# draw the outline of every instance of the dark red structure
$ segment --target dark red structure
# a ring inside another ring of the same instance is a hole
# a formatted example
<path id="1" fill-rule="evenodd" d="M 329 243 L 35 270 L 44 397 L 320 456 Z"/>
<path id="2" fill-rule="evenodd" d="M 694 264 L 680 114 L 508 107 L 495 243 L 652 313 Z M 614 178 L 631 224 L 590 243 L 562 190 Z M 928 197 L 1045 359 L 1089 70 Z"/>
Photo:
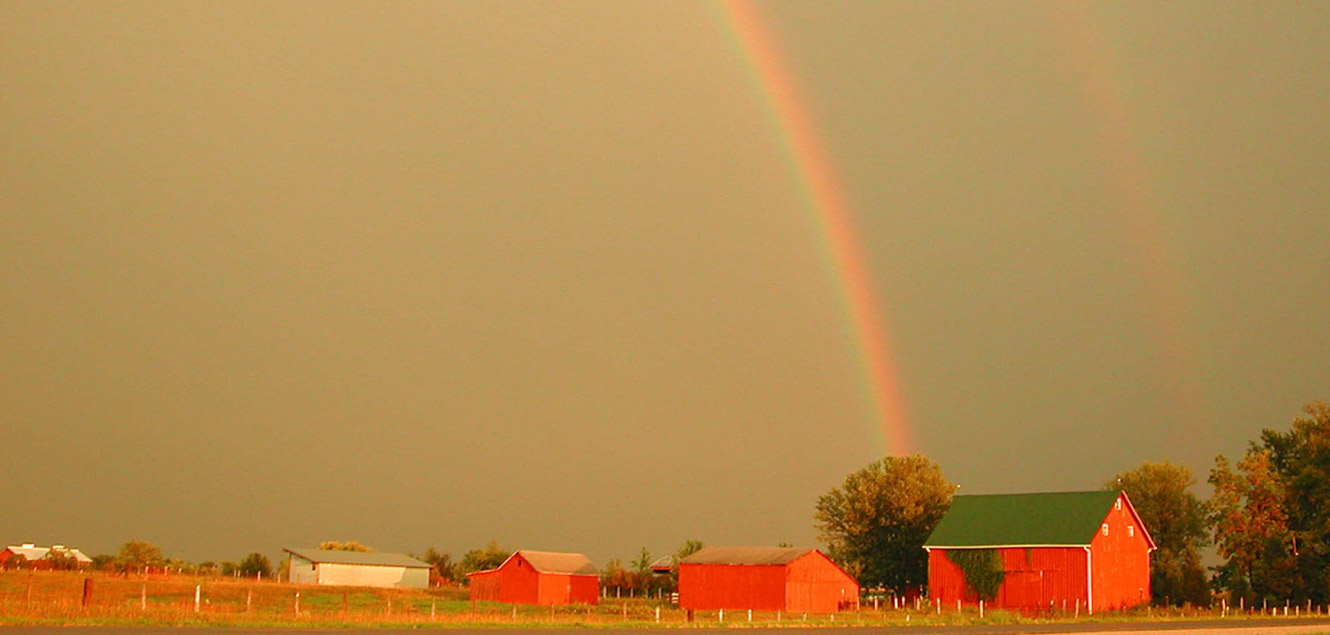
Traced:
<path id="1" fill-rule="evenodd" d="M 702 549 L 679 562 L 679 603 L 682 608 L 705 610 L 723 609 L 826 613 L 858 607 L 859 584 L 824 554 L 814 549 L 767 547 L 714 547 Z"/>
<path id="2" fill-rule="evenodd" d="M 506 559 L 498 568 L 469 574 L 469 597 L 473 600 L 542 605 L 597 604 L 599 597 L 599 577 L 593 564 L 583 554 L 519 550 Z"/>
<path id="3" fill-rule="evenodd" d="M 956 497 L 950 509 L 923 547 L 929 552 L 929 596 L 947 607 L 957 602 L 976 603 L 980 599 L 952 555 L 961 551 L 994 550 L 1003 575 L 995 597 L 988 598 L 988 606 L 1033 610 L 1062 609 L 1092 612 L 1121 609 L 1150 601 L 1149 553 L 1156 547 L 1124 492 L 1108 491 Z"/>

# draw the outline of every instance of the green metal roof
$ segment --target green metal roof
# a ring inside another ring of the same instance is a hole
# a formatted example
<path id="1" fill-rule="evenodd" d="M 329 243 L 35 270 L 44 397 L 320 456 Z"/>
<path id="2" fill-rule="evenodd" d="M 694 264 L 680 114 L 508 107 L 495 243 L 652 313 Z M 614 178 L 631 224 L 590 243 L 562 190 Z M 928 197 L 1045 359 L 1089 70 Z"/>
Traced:
<path id="1" fill-rule="evenodd" d="M 1119 495 L 1118 491 L 1100 490 L 1096 491 L 993 495 L 975 495 L 955 496 L 948 511 L 925 543 L 924 547 L 977 547 L 1058 545 L 1063 546 L 1088 546 Z"/>

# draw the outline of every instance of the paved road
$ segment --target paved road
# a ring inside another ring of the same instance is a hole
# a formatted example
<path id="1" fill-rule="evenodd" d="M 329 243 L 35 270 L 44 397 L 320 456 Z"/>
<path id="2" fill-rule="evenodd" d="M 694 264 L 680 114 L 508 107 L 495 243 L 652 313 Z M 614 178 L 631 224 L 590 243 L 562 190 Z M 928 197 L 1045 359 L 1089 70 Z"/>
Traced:
<path id="1" fill-rule="evenodd" d="M 667 629 L 699 635 L 979 635 L 1130 633 L 1134 635 L 1178 635 L 1182 633 L 1199 633 L 1211 635 L 1298 635 L 1316 633 L 1330 634 L 1330 618 L 1276 619 L 1251 620 L 1039 624 L 963 626 L 848 627 L 822 628 L 707 628 Z M 0 635 L 417 635 L 433 629 L 232 629 L 148 627 L 0 627 Z M 443 630 L 448 635 L 569 635 L 578 629 L 539 629 L 456 628 Z M 643 635 L 660 629 L 592 629 L 596 635 Z"/>

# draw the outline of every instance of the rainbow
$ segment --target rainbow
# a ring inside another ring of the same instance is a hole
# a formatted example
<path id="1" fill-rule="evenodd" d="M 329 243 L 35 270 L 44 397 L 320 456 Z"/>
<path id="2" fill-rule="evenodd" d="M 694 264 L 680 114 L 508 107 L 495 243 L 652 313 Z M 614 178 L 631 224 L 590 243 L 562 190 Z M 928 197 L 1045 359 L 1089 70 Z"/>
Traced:
<path id="1" fill-rule="evenodd" d="M 1151 186 L 1150 173 L 1123 90 L 1122 65 L 1115 62 L 1112 49 L 1091 22 L 1087 6 L 1080 3 L 1052 3 L 1053 27 L 1062 49 L 1069 53 L 1064 58 L 1071 82 L 1081 93 L 1093 117 L 1105 168 L 1117 193 L 1123 237 L 1141 276 L 1147 311 L 1163 381 L 1168 387 L 1175 419 L 1192 424 L 1175 427 L 1187 431 L 1212 419 L 1208 409 L 1195 334 L 1188 326 L 1195 321 L 1192 312 L 1176 250 L 1163 219 L 1161 207 Z"/>
<path id="2" fill-rule="evenodd" d="M 721 21 L 734 36 L 742 55 L 752 70 L 754 82 L 764 98 L 787 157 L 821 229 L 830 261 L 845 302 L 844 308 L 859 356 L 863 381 L 862 391 L 888 454 L 907 455 L 912 451 L 908 425 L 898 377 L 892 358 L 887 323 L 856 237 L 853 218 L 816 125 L 804 106 L 792 74 L 784 62 L 776 43 L 751 2 L 744 0 L 725 0 L 719 4 Z"/>

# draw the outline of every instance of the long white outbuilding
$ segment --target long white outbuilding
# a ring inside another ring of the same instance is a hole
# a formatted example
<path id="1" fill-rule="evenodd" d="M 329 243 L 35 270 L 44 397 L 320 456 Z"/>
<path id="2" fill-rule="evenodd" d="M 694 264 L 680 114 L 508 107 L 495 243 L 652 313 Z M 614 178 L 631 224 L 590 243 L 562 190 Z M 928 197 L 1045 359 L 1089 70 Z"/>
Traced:
<path id="1" fill-rule="evenodd" d="M 397 587 L 428 588 L 430 565 L 403 554 L 296 548 L 283 548 L 291 556 L 288 574 L 290 582 L 338 586 Z"/>

